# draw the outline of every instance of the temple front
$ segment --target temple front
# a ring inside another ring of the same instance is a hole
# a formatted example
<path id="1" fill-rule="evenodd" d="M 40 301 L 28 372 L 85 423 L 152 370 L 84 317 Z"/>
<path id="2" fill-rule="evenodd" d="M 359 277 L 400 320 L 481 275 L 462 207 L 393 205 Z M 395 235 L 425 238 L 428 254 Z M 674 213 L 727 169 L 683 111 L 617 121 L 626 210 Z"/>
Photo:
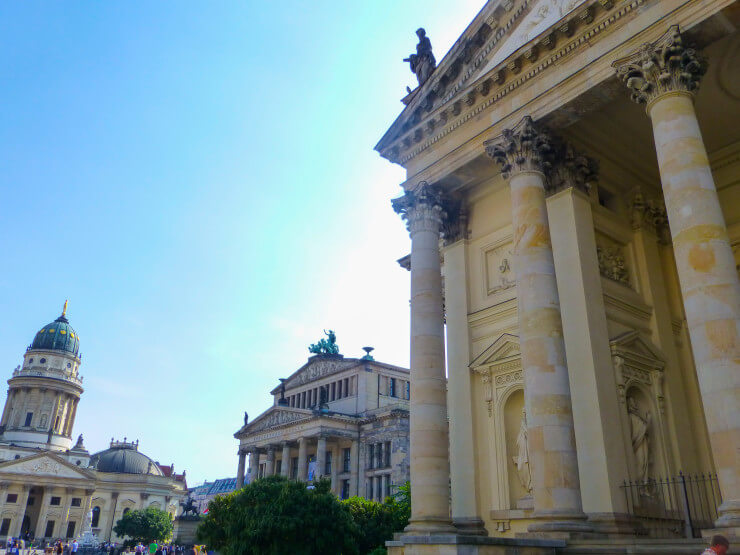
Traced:
<path id="1" fill-rule="evenodd" d="M 405 168 L 408 176 L 392 206 L 404 219 L 411 237 L 411 374 L 410 426 L 412 517 L 404 536 L 389 545 L 392 553 L 468 553 L 504 553 L 494 539 L 545 541 L 538 548 L 551 549 L 582 540 L 632 546 L 637 538 L 667 543 L 718 531 L 736 537 L 740 528 L 740 285 L 740 10 L 733 0 L 489 0 L 440 63 L 402 100 L 406 106 L 375 148 L 384 158 Z M 687 477 L 696 492 L 696 500 L 680 489 Z"/>

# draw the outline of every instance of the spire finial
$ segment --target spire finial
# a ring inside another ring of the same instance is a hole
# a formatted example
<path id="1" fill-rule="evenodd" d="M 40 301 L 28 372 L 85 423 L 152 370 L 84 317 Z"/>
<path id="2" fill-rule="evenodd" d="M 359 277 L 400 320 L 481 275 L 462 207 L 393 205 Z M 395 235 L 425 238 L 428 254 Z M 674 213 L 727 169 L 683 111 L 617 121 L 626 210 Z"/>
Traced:
<path id="1" fill-rule="evenodd" d="M 66 316 L 66 312 L 68 307 L 68 299 L 66 299 L 64 303 L 63 309 L 62 316 Z"/>

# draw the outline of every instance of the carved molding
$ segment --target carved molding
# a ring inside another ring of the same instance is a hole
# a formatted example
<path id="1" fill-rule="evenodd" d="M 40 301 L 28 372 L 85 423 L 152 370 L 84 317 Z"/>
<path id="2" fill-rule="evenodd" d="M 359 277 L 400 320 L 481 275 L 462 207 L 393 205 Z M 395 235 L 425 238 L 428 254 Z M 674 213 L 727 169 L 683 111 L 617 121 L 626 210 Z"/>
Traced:
<path id="1" fill-rule="evenodd" d="M 665 93 L 684 92 L 693 94 L 697 90 L 700 81 L 706 70 L 706 63 L 696 50 L 685 45 L 678 25 L 672 25 L 666 33 L 655 42 L 642 45 L 639 50 L 630 55 L 615 61 L 612 65 L 620 79 L 624 81 L 631 93 L 631 98 L 634 102 L 648 104 Z"/>

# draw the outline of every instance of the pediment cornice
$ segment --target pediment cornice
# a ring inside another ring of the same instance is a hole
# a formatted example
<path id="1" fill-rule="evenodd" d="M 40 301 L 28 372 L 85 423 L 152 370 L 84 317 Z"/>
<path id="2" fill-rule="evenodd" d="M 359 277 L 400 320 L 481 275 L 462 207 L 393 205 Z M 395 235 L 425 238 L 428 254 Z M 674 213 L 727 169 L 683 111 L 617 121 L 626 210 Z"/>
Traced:
<path id="1" fill-rule="evenodd" d="M 55 478 L 74 479 L 86 481 L 91 481 L 95 480 L 95 472 L 72 464 L 51 452 L 43 452 L 28 457 L 6 461 L 0 463 L 0 475 L 33 475 L 42 478 Z"/>
<path id="2" fill-rule="evenodd" d="M 263 413 L 254 420 L 241 428 L 234 436 L 238 438 L 273 428 L 279 427 L 304 420 L 309 420 L 315 417 L 313 410 L 286 408 L 279 406 L 274 406 Z"/>
<path id="3" fill-rule="evenodd" d="M 555 65 L 558 60 L 588 46 L 589 42 L 609 28 L 618 20 L 631 13 L 648 0 L 586 0 L 554 24 L 519 46 L 509 55 L 491 66 L 491 62 L 499 50 L 514 33 L 536 3 L 536 0 L 523 0 L 518 4 L 514 2 L 492 2 L 480 13 L 444 59 L 427 82 L 416 91 L 412 99 L 375 148 L 382 156 L 395 163 L 403 165 L 440 140 L 471 118 L 475 117 Z M 474 37 L 487 36 L 480 46 Z M 471 55 L 470 50 L 474 45 L 477 51 Z M 491 29 L 485 33 L 484 25 Z M 511 3 L 510 11 L 504 8 Z"/>

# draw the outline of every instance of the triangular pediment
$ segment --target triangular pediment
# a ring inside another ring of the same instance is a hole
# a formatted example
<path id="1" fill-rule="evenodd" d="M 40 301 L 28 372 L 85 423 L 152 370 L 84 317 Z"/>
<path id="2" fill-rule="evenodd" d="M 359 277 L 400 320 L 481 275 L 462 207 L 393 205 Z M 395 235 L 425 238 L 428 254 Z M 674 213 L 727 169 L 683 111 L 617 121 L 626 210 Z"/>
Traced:
<path id="1" fill-rule="evenodd" d="M 264 412 L 251 422 L 241 428 L 235 435 L 237 438 L 266 430 L 267 429 L 274 428 L 300 421 L 310 419 L 315 416 L 312 410 L 290 408 L 279 406 L 274 406 Z"/>
<path id="2" fill-rule="evenodd" d="M 31 475 L 41 477 L 49 477 L 71 479 L 90 480 L 94 480 L 94 474 L 90 471 L 71 464 L 65 460 L 51 453 L 40 453 L 16 460 L 6 461 L 0 464 L 0 475 L 6 474 L 11 475 Z"/>
<path id="3" fill-rule="evenodd" d="M 506 363 L 521 357 L 520 345 L 518 336 L 510 334 L 502 334 L 470 364 L 470 368 L 474 370 L 498 365 Z"/>
<path id="4" fill-rule="evenodd" d="M 440 62 L 428 80 L 405 98 L 406 107 L 374 148 L 393 162 L 403 163 L 408 157 L 408 153 L 418 150 L 425 143 L 481 104 L 496 90 L 505 87 L 507 83 L 522 76 L 528 64 L 534 64 L 571 36 L 575 28 L 593 20 L 598 5 L 602 12 L 614 4 L 606 0 L 489 0 L 458 40 Z M 434 34 L 429 30 L 433 46 Z"/>
<path id="5" fill-rule="evenodd" d="M 308 362 L 286 379 L 285 384 L 286 390 L 301 386 L 326 376 L 338 373 L 358 365 L 359 361 L 353 358 L 346 359 L 339 355 L 317 355 L 311 357 Z M 279 385 L 270 393 L 277 394 L 281 390 Z"/>
<path id="6" fill-rule="evenodd" d="M 633 360 L 649 367 L 660 368 L 664 366 L 665 357 L 660 349 L 638 331 L 631 331 L 618 335 L 610 340 L 610 346 L 613 356 L 619 356 L 628 360 Z"/>

